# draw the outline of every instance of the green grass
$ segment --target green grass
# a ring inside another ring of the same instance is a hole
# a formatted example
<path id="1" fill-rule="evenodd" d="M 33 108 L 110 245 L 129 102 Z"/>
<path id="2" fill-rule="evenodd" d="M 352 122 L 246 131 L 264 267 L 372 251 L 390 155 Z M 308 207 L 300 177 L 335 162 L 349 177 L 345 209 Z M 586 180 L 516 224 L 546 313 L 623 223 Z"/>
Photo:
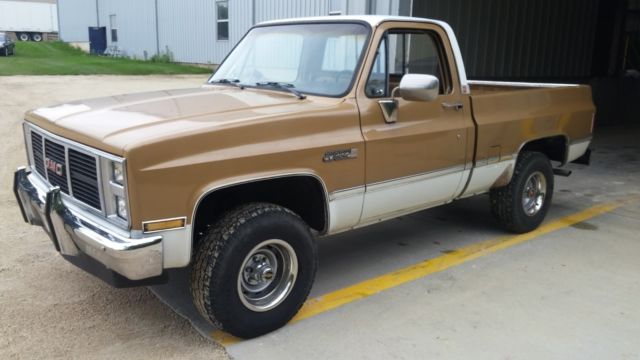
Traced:
<path id="1" fill-rule="evenodd" d="M 211 70 L 199 67 L 156 61 L 157 62 L 98 56 L 92 56 L 61 42 L 44 42 L 40 43 L 28 42 L 16 42 L 15 56 L 0 57 L 0 76 L 15 75 L 86 75 L 103 74 L 126 75 L 175 74 L 197 74 L 210 73 Z"/>

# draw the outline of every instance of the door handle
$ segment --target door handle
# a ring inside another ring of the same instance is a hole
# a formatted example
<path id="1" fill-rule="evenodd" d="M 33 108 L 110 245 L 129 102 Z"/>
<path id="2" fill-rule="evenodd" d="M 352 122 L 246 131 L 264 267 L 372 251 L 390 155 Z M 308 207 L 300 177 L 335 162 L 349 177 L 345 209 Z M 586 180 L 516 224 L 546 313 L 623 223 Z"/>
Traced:
<path id="1" fill-rule="evenodd" d="M 440 105 L 446 110 L 454 110 L 458 111 L 463 109 L 463 104 L 459 102 L 444 102 Z"/>

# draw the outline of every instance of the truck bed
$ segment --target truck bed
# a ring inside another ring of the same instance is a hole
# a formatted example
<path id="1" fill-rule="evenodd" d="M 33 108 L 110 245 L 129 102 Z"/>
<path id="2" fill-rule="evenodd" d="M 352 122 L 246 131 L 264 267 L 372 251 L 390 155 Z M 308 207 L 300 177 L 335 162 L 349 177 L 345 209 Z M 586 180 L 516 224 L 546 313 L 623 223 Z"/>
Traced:
<path id="1" fill-rule="evenodd" d="M 507 160 L 518 154 L 521 146 L 532 138 L 557 137 L 560 147 L 568 147 L 571 142 L 580 141 L 590 137 L 593 118 L 595 110 L 592 100 L 590 87 L 582 85 L 559 84 L 522 83 L 481 81 L 470 81 L 472 113 L 477 127 L 476 158 L 477 164 L 490 164 L 494 162 Z M 564 163 L 572 159 L 553 159 Z"/>

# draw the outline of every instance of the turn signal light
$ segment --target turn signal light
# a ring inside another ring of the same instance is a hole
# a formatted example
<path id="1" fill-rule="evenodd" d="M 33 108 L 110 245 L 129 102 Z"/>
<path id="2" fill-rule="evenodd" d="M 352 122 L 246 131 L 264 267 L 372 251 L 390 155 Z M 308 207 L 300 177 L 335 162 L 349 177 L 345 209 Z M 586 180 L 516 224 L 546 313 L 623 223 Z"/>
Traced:
<path id="1" fill-rule="evenodd" d="M 182 217 L 184 218 L 179 218 L 147 222 L 143 223 L 143 230 L 145 233 L 152 232 L 181 228 L 185 227 L 186 222 L 186 218 Z"/>

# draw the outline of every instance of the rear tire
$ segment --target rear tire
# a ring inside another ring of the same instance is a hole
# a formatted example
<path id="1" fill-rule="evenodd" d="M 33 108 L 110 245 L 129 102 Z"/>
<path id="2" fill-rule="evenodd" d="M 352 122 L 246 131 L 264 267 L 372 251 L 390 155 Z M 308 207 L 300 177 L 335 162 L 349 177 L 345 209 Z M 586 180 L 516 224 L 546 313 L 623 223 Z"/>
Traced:
<path id="1" fill-rule="evenodd" d="M 31 40 L 35 42 L 41 42 L 43 39 L 43 35 L 40 33 L 32 33 L 31 36 Z"/>
<path id="2" fill-rule="evenodd" d="M 518 157 L 513 176 L 509 184 L 503 187 L 490 190 L 491 212 L 503 228 L 516 233 L 524 233 L 534 230 L 542 223 L 551 204 L 554 186 L 554 181 L 552 168 L 548 159 L 544 154 L 537 152 L 523 152 Z"/>
<path id="3" fill-rule="evenodd" d="M 7 57 L 9 56 L 9 52 L 8 48 L 4 48 L 3 50 L 3 54 L 6 58 Z"/>
<path id="4" fill-rule="evenodd" d="M 213 324 L 237 337 L 250 338 L 270 332 L 283 326 L 296 314 L 308 296 L 314 279 L 317 266 L 317 247 L 307 225 L 296 214 L 280 206 L 264 203 L 255 203 L 241 206 L 223 216 L 214 226 L 209 227 L 199 242 L 191 274 L 191 291 L 194 302 L 201 314 Z"/>

